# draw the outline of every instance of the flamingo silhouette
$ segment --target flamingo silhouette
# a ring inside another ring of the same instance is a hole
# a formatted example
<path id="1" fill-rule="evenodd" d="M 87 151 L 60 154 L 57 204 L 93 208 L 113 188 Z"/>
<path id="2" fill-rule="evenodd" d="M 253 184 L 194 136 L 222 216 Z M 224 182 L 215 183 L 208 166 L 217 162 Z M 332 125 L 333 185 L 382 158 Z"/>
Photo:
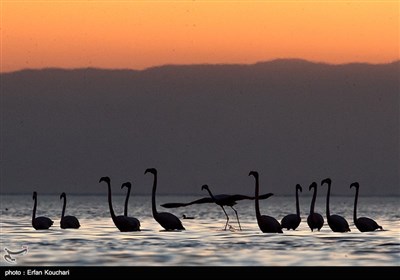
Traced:
<path id="1" fill-rule="evenodd" d="M 283 233 L 282 228 L 279 222 L 274 218 L 270 216 L 262 215 L 261 215 L 259 207 L 259 175 L 257 171 L 250 171 L 249 176 L 254 176 L 255 180 L 255 206 L 256 216 L 259 227 L 262 232 L 267 233 Z M 270 197 L 274 194 L 270 193 L 269 195 Z"/>
<path id="2" fill-rule="evenodd" d="M 124 189 L 122 188 L 127 187 L 128 191 L 126 197 L 124 208 L 124 216 L 129 218 L 130 219 L 135 219 L 139 225 L 140 228 L 140 222 L 137 218 L 133 217 L 128 217 L 128 204 L 131 188 L 131 184 L 130 182 L 126 182 L 121 185 L 121 189 Z"/>
<path id="3" fill-rule="evenodd" d="M 54 223 L 50 218 L 42 216 L 38 217 L 34 217 L 36 216 L 37 200 L 37 193 L 35 190 L 33 193 L 34 207 L 33 206 L 32 222 L 32 226 L 37 230 L 49 229 L 53 224 Z"/>
<path id="4" fill-rule="evenodd" d="M 69 228 L 78 229 L 80 226 L 79 220 L 74 216 L 64 216 L 65 212 L 66 204 L 66 195 L 64 191 L 60 196 L 60 201 L 63 197 L 64 198 L 62 212 L 60 223 L 60 227 L 63 229 Z"/>
<path id="5" fill-rule="evenodd" d="M 302 192 L 302 188 L 298 183 L 296 186 L 296 214 L 289 214 L 284 217 L 283 218 L 281 221 L 282 228 L 286 228 L 288 230 L 292 229 L 295 230 L 299 225 L 301 221 L 300 213 L 299 200 L 298 195 L 298 191 Z"/>
<path id="6" fill-rule="evenodd" d="M 124 207 L 124 216 L 128 216 L 128 203 L 130 195 L 131 189 L 131 183 L 127 182 L 121 185 L 121 188 L 122 190 L 125 186 L 128 190 L 126 196 Z"/>
<path id="7" fill-rule="evenodd" d="M 227 226 L 229 222 L 229 217 L 226 212 L 223 206 L 230 206 L 235 212 L 240 230 L 241 230 L 241 227 L 236 209 L 232 207 L 238 203 L 236 202 L 242 200 L 246 199 L 253 200 L 256 198 L 250 196 L 238 194 L 231 195 L 225 194 L 221 194 L 213 195 L 209 189 L 208 185 L 203 185 L 202 190 L 206 189 L 208 191 L 210 196 L 195 200 L 191 202 L 185 203 L 166 203 L 161 205 L 162 207 L 167 208 L 172 208 L 183 207 L 195 204 L 211 203 L 215 203 L 220 206 L 223 210 L 226 216 L 227 220 L 224 230 L 226 230 Z M 269 194 L 264 194 L 260 196 L 259 195 L 259 199 L 265 199 L 271 196 Z"/>
<path id="8" fill-rule="evenodd" d="M 330 215 L 329 202 L 330 197 L 331 179 L 327 178 L 321 181 L 321 186 L 326 183 L 328 186 L 327 196 L 326 203 L 326 214 L 329 226 L 333 232 L 346 232 L 350 231 L 349 225 L 345 218 L 339 215 Z"/>
<path id="9" fill-rule="evenodd" d="M 152 210 L 153 218 L 166 230 L 185 230 L 179 218 L 172 214 L 167 212 L 157 212 L 156 205 L 156 200 L 155 195 L 156 197 L 157 179 L 157 170 L 154 168 L 149 168 L 147 169 L 146 169 L 144 174 L 149 173 L 153 174 L 154 176 L 153 186 L 152 193 Z"/>
<path id="10" fill-rule="evenodd" d="M 378 225 L 377 222 L 372 219 L 365 217 L 363 217 L 357 218 L 357 206 L 359 190 L 359 182 L 355 182 L 350 185 L 350 188 L 355 187 L 356 191 L 355 196 L 354 206 L 353 219 L 355 225 L 360 232 L 363 232 L 374 231 L 379 228 L 379 229 L 383 230 L 383 227 Z"/>
<path id="11" fill-rule="evenodd" d="M 207 190 L 210 196 L 215 203 L 220 206 L 225 214 L 227 219 L 224 230 L 225 231 L 229 221 L 229 217 L 226 212 L 224 208 L 224 205 L 229 206 L 232 208 L 235 213 L 237 218 L 238 223 L 240 230 L 242 230 L 241 227 L 236 209 L 233 208 L 233 204 L 234 206 L 236 204 L 235 197 L 227 195 L 218 195 L 214 196 L 208 186 L 209 185 L 203 185 L 202 188 L 202 190 Z"/>
<path id="12" fill-rule="evenodd" d="M 110 179 L 109 177 L 101 177 L 99 181 L 99 183 L 104 182 L 106 182 L 108 187 L 108 201 L 111 217 L 115 225 L 121 232 L 140 231 L 140 222 L 136 218 L 124 216 L 116 216 L 113 209 L 112 203 L 112 199 Z"/>
<path id="13" fill-rule="evenodd" d="M 314 182 L 309 186 L 309 190 L 314 189 L 314 191 L 310 208 L 310 213 L 307 219 L 307 223 L 312 231 L 317 228 L 319 232 L 324 223 L 324 220 L 321 214 L 314 212 L 315 205 L 317 194 L 317 184 L 318 183 Z"/>

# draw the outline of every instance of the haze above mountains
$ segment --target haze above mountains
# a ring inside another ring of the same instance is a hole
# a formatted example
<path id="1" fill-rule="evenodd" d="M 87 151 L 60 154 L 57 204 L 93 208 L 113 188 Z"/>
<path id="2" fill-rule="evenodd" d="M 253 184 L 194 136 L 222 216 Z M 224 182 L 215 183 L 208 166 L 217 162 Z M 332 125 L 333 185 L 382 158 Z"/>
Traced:
<path id="1" fill-rule="evenodd" d="M 355 64 L 335 65 L 283 59 L 249 65 L 204 65 L 160 66 L 141 71 L 88 69 L 64 70 L 60 69 L 27 70 L 1 74 L 1 193 L 30 193 L 35 190 L 41 193 L 106 193 L 105 186 L 98 183 L 100 177 L 110 175 L 114 193 L 122 193 L 120 187 L 123 182 L 132 181 L 134 193 L 151 193 L 152 176 L 142 174 L 147 167 L 158 168 L 158 193 L 207 195 L 201 191 L 202 184 L 208 184 L 214 193 L 254 194 L 254 180 L 247 175 L 252 170 L 259 170 L 261 192 L 294 195 L 295 185 L 299 183 L 307 195 L 309 183 L 332 177 L 332 195 L 354 195 L 349 187 L 352 182 L 360 181 L 360 195 L 400 195 L 399 104 L 400 61 L 387 64 Z M 319 195 L 327 193 L 322 187 Z"/>

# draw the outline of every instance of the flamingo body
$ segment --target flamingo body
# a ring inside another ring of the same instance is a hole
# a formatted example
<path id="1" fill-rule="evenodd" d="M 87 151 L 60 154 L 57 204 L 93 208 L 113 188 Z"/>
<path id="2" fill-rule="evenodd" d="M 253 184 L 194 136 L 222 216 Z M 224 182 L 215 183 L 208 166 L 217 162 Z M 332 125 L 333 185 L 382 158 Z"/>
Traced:
<path id="1" fill-rule="evenodd" d="M 310 208 L 310 213 L 307 219 L 307 223 L 311 230 L 312 231 L 316 228 L 319 232 L 322 227 L 323 227 L 324 221 L 324 220 L 321 214 L 314 212 L 315 205 L 317 194 L 317 184 L 318 183 L 314 182 L 310 185 L 309 190 L 314 189 L 312 200 Z"/>
<path id="2" fill-rule="evenodd" d="M 301 220 L 300 213 L 299 200 L 298 195 L 298 191 L 302 192 L 302 189 L 300 185 L 298 183 L 296 186 L 296 214 L 289 214 L 282 218 L 281 222 L 282 228 L 286 228 L 288 230 L 293 229 L 291 230 L 296 230 L 296 229 L 300 224 Z"/>
<path id="3" fill-rule="evenodd" d="M 270 216 L 262 215 L 261 215 L 259 207 L 259 176 L 258 172 L 252 170 L 249 174 L 250 177 L 251 175 L 255 177 L 255 207 L 257 222 L 259 227 L 262 232 L 267 233 L 283 233 L 281 224 L 274 218 Z M 270 196 L 274 195 L 271 192 Z"/>
<path id="4" fill-rule="evenodd" d="M 78 229 L 80 226 L 79 220 L 74 216 L 64 216 L 66 207 L 66 195 L 64 191 L 60 196 L 60 199 L 64 198 L 64 199 L 61 218 L 60 223 L 60 227 L 63 229 L 69 228 Z"/>
<path id="5" fill-rule="evenodd" d="M 33 196 L 34 204 L 32 216 L 32 225 L 34 229 L 39 230 L 49 229 L 53 224 L 54 223 L 50 218 L 42 216 L 38 217 L 36 217 L 37 199 L 37 191 L 33 192 Z"/>
<path id="6" fill-rule="evenodd" d="M 145 174 L 148 173 L 152 173 L 154 176 L 153 186 L 152 193 L 152 211 L 153 217 L 164 229 L 168 231 L 175 230 L 185 230 L 185 229 L 178 217 L 170 213 L 166 212 L 158 212 L 156 208 L 156 199 L 157 177 L 157 170 L 154 168 L 150 168 L 146 169 Z"/>
<path id="7" fill-rule="evenodd" d="M 322 180 L 321 185 L 326 184 L 328 185 L 328 188 L 326 202 L 326 214 L 329 226 L 333 232 L 349 232 L 350 230 L 349 225 L 347 221 L 344 217 L 337 215 L 330 215 L 329 203 L 330 195 L 331 184 L 331 180 L 332 179 L 329 178 Z"/>
<path id="8" fill-rule="evenodd" d="M 353 220 L 354 223 L 357 228 L 360 232 L 365 232 L 374 231 L 378 229 L 384 230 L 383 229 L 383 227 L 377 224 L 377 222 L 370 218 L 364 217 L 357 218 L 357 206 L 358 200 L 359 186 L 359 182 L 355 182 L 350 185 L 350 188 L 355 187 L 356 189 L 354 205 Z"/>

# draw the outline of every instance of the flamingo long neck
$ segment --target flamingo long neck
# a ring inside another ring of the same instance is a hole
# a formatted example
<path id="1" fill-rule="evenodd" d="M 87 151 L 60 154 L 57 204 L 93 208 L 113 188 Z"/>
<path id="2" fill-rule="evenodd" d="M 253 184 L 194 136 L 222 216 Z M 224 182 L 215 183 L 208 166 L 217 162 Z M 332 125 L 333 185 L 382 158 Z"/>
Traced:
<path id="1" fill-rule="evenodd" d="M 109 182 L 107 182 L 108 186 L 108 200 L 110 213 L 113 220 L 114 221 L 116 217 L 113 209 L 112 203 L 111 190 L 111 186 Z"/>
<path id="2" fill-rule="evenodd" d="M 296 212 L 298 217 L 300 217 L 300 212 L 299 201 L 298 194 L 298 190 L 296 187 Z"/>
<path id="3" fill-rule="evenodd" d="M 128 189 L 125 202 L 124 215 L 124 216 L 128 216 L 128 203 L 130 195 L 131 188 L 129 186 Z"/>
<path id="4" fill-rule="evenodd" d="M 156 200 L 155 195 L 156 197 L 157 178 L 157 174 L 154 174 L 154 179 L 152 193 L 152 212 L 154 219 L 158 214 L 156 207 Z"/>
<path id="5" fill-rule="evenodd" d="M 329 219 L 330 215 L 330 210 L 329 206 L 330 194 L 330 189 L 331 187 L 329 183 L 328 184 L 328 188 L 326 202 L 326 214 Z"/>
<path id="6" fill-rule="evenodd" d="M 209 188 L 206 188 L 206 189 L 208 192 L 211 198 L 212 198 L 215 203 L 217 203 L 216 199 L 215 198 Z"/>
<path id="7" fill-rule="evenodd" d="M 32 218 L 32 225 L 35 219 L 36 213 L 37 203 L 37 199 L 38 198 L 34 197 L 34 204 Z"/>
<path id="8" fill-rule="evenodd" d="M 316 199 L 317 193 L 317 189 L 318 188 L 314 187 L 314 191 L 312 200 L 310 208 L 310 214 L 314 214 L 314 210 Z"/>
<path id="9" fill-rule="evenodd" d="M 359 190 L 356 186 L 356 191 L 354 205 L 353 218 L 354 224 L 357 220 L 357 210 L 358 196 Z"/>
<path id="10" fill-rule="evenodd" d="M 66 196 L 63 196 L 64 200 L 63 201 L 63 205 L 61 219 L 63 219 L 65 214 L 66 204 Z"/>
<path id="11" fill-rule="evenodd" d="M 255 177 L 255 208 L 257 220 L 261 217 L 261 215 L 259 207 L 259 182 L 258 177 Z"/>

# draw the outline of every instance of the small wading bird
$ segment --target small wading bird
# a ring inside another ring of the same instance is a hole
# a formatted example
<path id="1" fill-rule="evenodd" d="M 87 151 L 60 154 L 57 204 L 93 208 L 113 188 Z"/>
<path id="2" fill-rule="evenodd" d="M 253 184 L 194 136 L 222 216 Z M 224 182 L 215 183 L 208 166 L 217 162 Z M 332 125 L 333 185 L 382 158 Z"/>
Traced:
<path id="1" fill-rule="evenodd" d="M 140 223 L 138 219 L 132 217 L 122 216 L 116 216 L 113 209 L 112 202 L 112 196 L 111 191 L 110 178 L 108 177 L 101 177 L 98 183 L 102 182 L 106 182 L 108 187 L 108 201 L 111 217 L 115 225 L 121 232 L 140 231 Z"/>
<path id="2" fill-rule="evenodd" d="M 285 216 L 281 221 L 282 228 L 286 228 L 288 230 L 292 229 L 295 230 L 299 225 L 301 221 L 300 213 L 299 200 L 298 195 L 298 191 L 302 192 L 302 188 L 298 183 L 296 186 L 296 214 L 290 214 Z"/>
<path id="3" fill-rule="evenodd" d="M 257 221 L 260 229 L 263 233 L 283 233 L 281 225 L 276 219 L 270 216 L 265 215 L 261 215 L 259 207 L 259 175 L 257 171 L 250 171 L 249 176 L 254 176 L 255 180 L 255 209 Z M 270 193 L 266 195 L 272 196 L 274 194 Z"/>
<path id="4" fill-rule="evenodd" d="M 372 219 L 365 217 L 363 217 L 357 218 L 357 207 L 359 188 L 359 182 L 355 182 L 350 185 L 350 188 L 355 187 L 356 191 L 355 196 L 354 206 L 353 219 L 355 225 L 359 231 L 363 232 L 374 231 L 379 228 L 379 229 L 383 230 L 383 227 L 379 225 Z"/>
<path id="5" fill-rule="evenodd" d="M 326 214 L 329 226 L 333 232 L 346 232 L 350 231 L 349 225 L 345 218 L 339 215 L 330 215 L 329 201 L 330 197 L 331 179 L 327 178 L 321 181 L 321 185 L 326 184 L 328 185 L 328 188 L 326 202 Z"/>
<path id="6" fill-rule="evenodd" d="M 65 212 L 66 204 L 66 195 L 64 191 L 60 196 L 60 201 L 63 197 L 64 198 L 62 212 L 60 223 L 60 227 L 63 229 L 69 228 L 78 229 L 80 226 L 79 220 L 74 216 L 64 216 Z"/>
<path id="7" fill-rule="evenodd" d="M 194 217 L 188 216 L 187 217 L 184 213 L 182 216 L 183 219 L 194 219 Z"/>
<path id="8" fill-rule="evenodd" d="M 185 203 L 166 203 L 161 205 L 162 207 L 167 208 L 171 208 L 184 207 L 195 204 L 215 203 L 221 207 L 225 215 L 227 220 L 224 229 L 225 231 L 229 222 L 229 217 L 225 211 L 224 206 L 228 206 L 232 208 L 236 215 L 238 224 L 241 231 L 241 226 L 239 220 L 237 210 L 232 207 L 238 203 L 236 202 L 242 200 L 246 199 L 253 200 L 256 198 L 244 195 L 238 194 L 231 195 L 223 194 L 213 195 L 208 186 L 209 185 L 203 185 L 201 189 L 203 190 L 207 190 L 210 196 L 199 199 L 191 202 Z M 264 199 L 268 198 L 271 194 L 265 194 L 260 196 L 260 199 Z"/>
<path id="9" fill-rule="evenodd" d="M 33 193 L 34 207 L 33 206 L 32 222 L 32 226 L 37 230 L 41 230 L 50 228 L 53 224 L 54 223 L 50 218 L 41 216 L 39 217 L 34 217 L 36 216 L 37 200 L 37 193 L 35 190 Z"/>
<path id="10" fill-rule="evenodd" d="M 157 212 L 156 205 L 156 200 L 157 176 L 157 170 L 154 168 L 147 168 L 144 174 L 149 173 L 153 174 L 154 176 L 153 186 L 152 193 L 152 211 L 153 217 L 164 229 L 168 231 L 171 230 L 185 230 L 179 218 L 172 214 L 167 212 Z"/>
<path id="11" fill-rule="evenodd" d="M 310 208 L 310 213 L 307 219 L 307 223 L 312 231 L 317 228 L 319 232 L 324 223 L 324 220 L 321 214 L 314 212 L 315 205 L 317 194 L 317 184 L 318 183 L 314 182 L 309 186 L 309 190 L 314 189 L 312 200 Z"/>

